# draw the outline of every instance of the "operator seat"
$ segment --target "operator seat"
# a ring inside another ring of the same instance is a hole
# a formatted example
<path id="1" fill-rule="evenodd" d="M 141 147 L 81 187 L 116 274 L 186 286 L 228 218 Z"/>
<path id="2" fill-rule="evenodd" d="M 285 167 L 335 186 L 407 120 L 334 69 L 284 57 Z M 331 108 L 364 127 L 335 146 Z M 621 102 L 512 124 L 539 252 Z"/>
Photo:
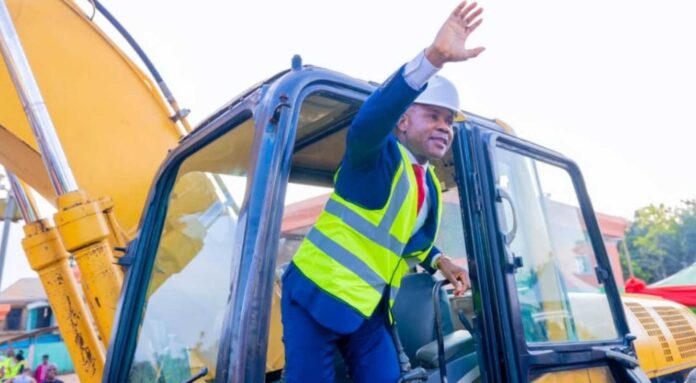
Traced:
<path id="1" fill-rule="evenodd" d="M 437 360 L 436 327 L 432 291 L 436 280 L 429 273 L 413 273 L 406 275 L 403 279 L 398 293 L 392 311 L 404 350 L 413 365 L 428 368 L 437 368 Z M 474 352 L 474 340 L 468 332 L 463 330 L 454 331 L 446 293 L 441 290 L 439 300 L 441 306 L 443 333 L 445 337 L 445 356 L 447 361 Z"/>

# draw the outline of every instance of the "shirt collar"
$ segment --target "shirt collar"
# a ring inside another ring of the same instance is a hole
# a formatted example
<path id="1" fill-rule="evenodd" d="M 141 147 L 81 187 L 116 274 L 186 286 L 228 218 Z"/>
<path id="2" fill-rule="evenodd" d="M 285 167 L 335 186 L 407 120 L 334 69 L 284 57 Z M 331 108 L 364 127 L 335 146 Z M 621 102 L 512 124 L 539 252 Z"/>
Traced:
<path id="1" fill-rule="evenodd" d="M 410 162 L 413 164 L 416 164 L 424 168 L 424 170 L 427 170 L 429 165 L 429 161 L 424 164 L 420 164 L 410 150 L 404 145 L 405 146 L 403 146 L 408 157 Z"/>

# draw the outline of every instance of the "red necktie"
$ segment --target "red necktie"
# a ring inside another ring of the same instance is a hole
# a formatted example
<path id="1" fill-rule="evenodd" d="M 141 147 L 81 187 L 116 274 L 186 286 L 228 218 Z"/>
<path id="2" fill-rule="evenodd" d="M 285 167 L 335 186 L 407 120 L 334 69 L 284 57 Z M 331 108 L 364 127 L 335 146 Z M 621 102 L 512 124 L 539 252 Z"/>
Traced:
<path id="1" fill-rule="evenodd" d="M 424 184 L 424 171 L 423 167 L 417 164 L 413 164 L 413 168 L 418 188 L 417 212 L 419 212 L 423 204 L 425 195 Z"/>

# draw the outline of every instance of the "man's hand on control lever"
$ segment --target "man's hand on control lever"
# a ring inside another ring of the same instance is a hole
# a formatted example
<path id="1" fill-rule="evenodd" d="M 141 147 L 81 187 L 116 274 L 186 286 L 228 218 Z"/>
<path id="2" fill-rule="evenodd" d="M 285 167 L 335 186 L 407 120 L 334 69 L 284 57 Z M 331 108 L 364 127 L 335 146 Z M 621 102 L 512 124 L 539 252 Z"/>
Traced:
<path id="1" fill-rule="evenodd" d="M 456 297 L 461 295 L 470 288 L 470 282 L 467 271 L 452 261 L 452 259 L 443 254 L 437 260 L 437 267 L 446 279 L 450 281 L 455 288 L 454 293 Z"/>

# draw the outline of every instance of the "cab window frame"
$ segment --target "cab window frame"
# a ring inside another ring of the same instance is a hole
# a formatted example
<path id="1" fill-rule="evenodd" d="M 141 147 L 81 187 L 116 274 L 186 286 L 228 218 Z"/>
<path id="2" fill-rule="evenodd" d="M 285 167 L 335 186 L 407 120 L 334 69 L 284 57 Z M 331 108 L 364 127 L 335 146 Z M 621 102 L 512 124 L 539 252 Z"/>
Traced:
<path id="1" fill-rule="evenodd" d="M 366 93 L 354 88 L 350 88 L 340 84 L 334 83 L 316 83 L 305 86 L 299 94 L 296 103 L 298 106 L 295 111 L 290 123 L 294 128 L 294 133 L 290 140 L 292 142 L 291 147 L 290 160 L 289 162 L 290 166 L 287 170 L 289 178 L 283 180 L 285 184 L 292 182 L 298 178 L 298 174 L 292 173 L 292 157 L 299 151 L 307 147 L 324 138 L 328 137 L 341 131 L 349 129 L 352 122 L 352 118 L 348 120 L 342 120 L 339 124 L 335 124 L 327 129 L 313 132 L 299 141 L 296 140 L 300 129 L 298 125 L 303 104 L 306 99 L 317 93 L 324 93 L 341 98 L 345 98 L 358 101 L 360 105 L 358 110 L 371 93 Z M 326 186 L 326 174 L 320 178 L 324 178 L 325 182 L 318 185 Z M 332 172 L 330 185 L 333 187 L 333 178 L 334 174 Z M 285 169 L 280 173 L 285 174 Z"/>
<path id="2" fill-rule="evenodd" d="M 120 262 L 126 269 L 122 292 L 114 322 L 114 335 L 108 348 L 107 361 L 103 375 L 109 381 L 128 381 L 128 375 L 131 370 L 139 337 L 139 329 L 143 322 L 148 289 L 152 276 L 153 269 L 169 205 L 169 197 L 175 184 L 180 167 L 188 158 L 219 138 L 250 120 L 253 124 L 253 138 L 254 146 L 258 146 L 258 123 L 255 119 L 256 95 L 261 90 L 255 90 L 246 98 L 222 111 L 216 116 L 206 121 L 205 125 L 195 130 L 180 141 L 180 145 L 170 153 L 158 172 L 145 205 L 147 208 L 141 220 L 141 229 L 137 236 L 129 245 L 125 255 Z M 243 214 L 248 196 L 248 189 L 241 203 L 237 226 L 243 228 L 246 224 L 246 214 Z M 247 178 L 249 183 L 253 177 L 252 167 L 250 165 Z M 249 165 L 253 160 L 249 158 Z"/>
<path id="3" fill-rule="evenodd" d="M 314 132 L 307 137 L 303 137 L 300 141 L 295 141 L 300 132 L 297 126 L 302 108 L 303 100 L 317 93 L 323 92 L 340 97 L 346 97 L 356 100 L 355 94 L 363 97 L 360 101 L 364 102 L 370 94 L 341 84 L 316 83 L 308 85 L 302 89 L 295 102 L 290 101 L 298 106 L 294 109 L 290 124 L 295 127 L 292 137 L 288 137 L 290 152 L 285 154 L 288 161 L 283 167 L 281 171 L 283 186 L 293 182 L 303 183 L 309 185 L 329 186 L 333 187 L 333 181 L 329 184 L 325 175 L 314 175 L 325 180 L 323 183 L 313 183 L 303 180 L 297 181 L 297 174 L 292 173 L 292 158 L 296 152 L 312 144 L 322 138 L 327 137 L 350 127 L 350 121 L 345 122 L 341 125 L 330 127 L 326 130 Z M 465 258 L 469 264 L 470 270 L 475 272 L 476 267 L 473 255 L 475 247 L 471 241 L 470 228 L 467 216 L 463 212 L 471 207 L 468 200 L 466 202 L 467 188 L 456 181 L 457 188 L 456 192 L 459 204 L 459 210 L 462 221 L 462 235 L 464 239 L 464 248 Z M 454 163 L 458 162 L 464 154 L 457 151 L 454 144 L 451 149 Z M 285 208 L 284 199 L 278 203 L 282 205 L 277 214 L 282 219 Z M 484 370 L 481 366 L 487 365 L 485 361 L 478 357 L 479 369 Z M 476 343 L 478 352 L 482 339 L 478 336 Z M 478 308 L 474 306 L 474 314 L 479 315 Z M 458 170 L 456 166 L 451 169 L 454 173 Z M 463 123 L 456 123 L 461 130 Z M 458 178 L 453 174 L 455 180 Z"/>
<path id="4" fill-rule="evenodd" d="M 574 364 L 576 368 L 596 366 L 600 364 L 609 365 L 609 361 L 602 352 L 593 352 L 600 347 L 620 347 L 625 350 L 629 349 L 631 340 L 621 302 L 604 244 L 584 182 L 578 166 L 571 160 L 558 153 L 521 139 L 503 133 L 487 131 L 479 133 L 475 139 L 481 147 L 481 156 L 477 161 L 482 180 L 481 190 L 484 195 L 484 209 L 488 210 L 487 217 L 488 225 L 489 256 L 498 259 L 496 267 L 501 274 L 504 285 L 500 297 L 504 299 L 509 312 L 509 319 L 500 318 L 501 324 L 513 333 L 512 350 L 503 350 L 511 358 L 518 361 L 510 364 L 516 366 L 519 372 L 519 377 L 524 381 L 530 372 L 541 372 L 567 369 L 568 364 Z M 495 201 L 497 169 L 496 152 L 499 147 L 544 163 L 562 168 L 570 176 L 598 267 L 602 269 L 598 273 L 598 277 L 605 289 L 611 314 L 617 333 L 617 338 L 605 340 L 570 341 L 556 342 L 528 343 L 525 337 L 514 274 L 505 248 L 501 222 L 496 211 Z"/>

